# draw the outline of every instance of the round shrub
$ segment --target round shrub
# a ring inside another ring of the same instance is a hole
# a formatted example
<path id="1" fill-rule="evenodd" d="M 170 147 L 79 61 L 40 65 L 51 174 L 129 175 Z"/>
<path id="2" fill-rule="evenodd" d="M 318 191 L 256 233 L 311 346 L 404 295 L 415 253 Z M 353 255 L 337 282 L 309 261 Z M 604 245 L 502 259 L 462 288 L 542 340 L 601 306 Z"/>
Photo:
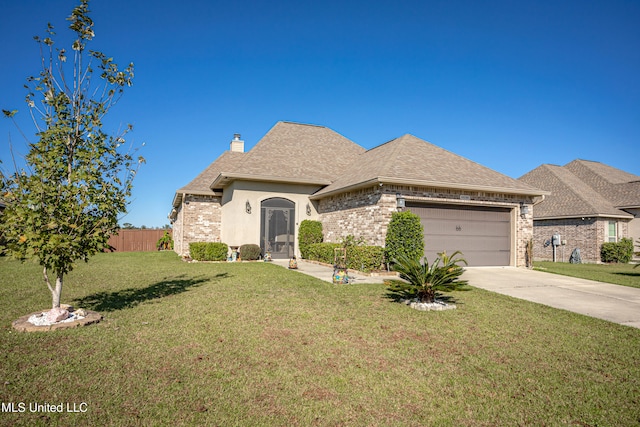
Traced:
<path id="1" fill-rule="evenodd" d="M 261 249 L 259 245 L 253 244 L 245 244 L 240 247 L 239 251 L 241 260 L 258 260 L 261 255 Z"/>
<path id="2" fill-rule="evenodd" d="M 601 249 L 601 261 L 607 263 L 629 263 L 633 257 L 633 240 L 628 238 L 623 238 L 618 242 L 607 242 L 602 244 Z"/>
<path id="3" fill-rule="evenodd" d="M 419 216 L 409 211 L 394 212 L 388 227 L 385 243 L 385 254 L 388 261 L 391 262 L 402 257 L 406 257 L 412 259 L 421 259 L 424 255 L 424 231 Z"/>

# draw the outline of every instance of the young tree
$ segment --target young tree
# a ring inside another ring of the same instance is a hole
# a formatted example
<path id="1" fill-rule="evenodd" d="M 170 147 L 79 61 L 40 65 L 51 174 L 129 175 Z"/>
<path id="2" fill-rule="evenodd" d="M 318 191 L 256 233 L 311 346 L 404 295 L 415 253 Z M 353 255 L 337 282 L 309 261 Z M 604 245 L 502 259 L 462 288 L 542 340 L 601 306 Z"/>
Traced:
<path id="1" fill-rule="evenodd" d="M 25 158 L 26 167 L 9 174 L 2 174 L 2 197 L 6 206 L 0 226 L 0 234 L 4 235 L 8 252 L 18 259 L 35 259 L 43 268 L 44 280 L 52 295 L 52 308 L 59 308 L 64 276 L 71 271 L 78 260 L 87 261 L 90 256 L 107 248 L 109 236 L 118 228 L 118 216 L 126 211 L 127 199 L 131 193 L 133 179 L 143 158 L 133 159 L 133 148 L 123 148 L 125 135 L 132 129 L 130 125 L 117 135 L 108 135 L 102 128 L 103 117 L 118 100 L 126 87 L 131 86 L 133 77 L 133 63 L 121 71 L 111 58 L 100 52 L 88 50 L 87 45 L 94 37 L 93 22 L 89 16 L 88 0 L 82 0 L 67 19 L 74 36 L 69 59 L 64 48 L 54 48 L 53 26 L 48 23 L 47 38 L 35 37 L 41 48 L 42 68 L 38 76 L 27 78 L 29 92 L 26 99 L 36 130 L 37 142 L 28 143 L 29 150 Z M 17 111 L 3 110 L 5 116 L 12 118 Z"/>

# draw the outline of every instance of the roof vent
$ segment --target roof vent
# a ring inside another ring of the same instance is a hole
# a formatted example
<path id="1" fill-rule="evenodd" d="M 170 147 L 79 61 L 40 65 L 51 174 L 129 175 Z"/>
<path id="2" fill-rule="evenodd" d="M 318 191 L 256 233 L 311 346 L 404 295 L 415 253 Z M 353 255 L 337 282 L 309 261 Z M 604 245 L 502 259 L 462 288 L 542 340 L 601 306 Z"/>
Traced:
<path id="1" fill-rule="evenodd" d="M 244 151 L 244 141 L 240 139 L 241 137 L 240 133 L 235 133 L 233 137 L 233 139 L 230 144 L 230 151 L 243 153 Z"/>

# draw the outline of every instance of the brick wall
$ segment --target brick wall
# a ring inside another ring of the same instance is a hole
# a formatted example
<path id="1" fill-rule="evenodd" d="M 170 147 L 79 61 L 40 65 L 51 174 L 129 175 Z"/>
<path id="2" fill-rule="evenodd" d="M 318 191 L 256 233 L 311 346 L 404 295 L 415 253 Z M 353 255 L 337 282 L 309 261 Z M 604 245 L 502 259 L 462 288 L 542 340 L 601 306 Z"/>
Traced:
<path id="1" fill-rule="evenodd" d="M 383 193 L 379 186 L 373 186 L 361 190 L 339 194 L 320 200 L 318 210 L 323 227 L 325 242 L 339 242 L 348 235 L 364 239 L 367 245 L 384 246 L 387 229 L 392 213 L 396 211 L 396 197 Z"/>
<path id="2" fill-rule="evenodd" d="M 553 234 L 561 234 L 561 240 L 566 241 L 566 245 L 562 245 L 556 248 L 556 262 L 568 262 L 571 254 L 575 248 L 579 248 L 582 262 L 589 263 L 601 263 L 600 249 L 607 235 L 608 224 L 610 220 L 618 222 L 618 237 L 628 237 L 628 221 L 618 219 L 602 218 L 570 218 L 566 219 L 538 220 L 534 221 L 534 260 L 553 261 L 553 248 L 550 242 Z"/>
<path id="3" fill-rule="evenodd" d="M 176 221 L 174 223 L 174 249 L 180 255 L 189 255 L 189 243 L 194 242 L 215 242 L 220 241 L 222 209 L 220 197 L 213 196 L 193 195 L 186 194 L 177 215 Z"/>

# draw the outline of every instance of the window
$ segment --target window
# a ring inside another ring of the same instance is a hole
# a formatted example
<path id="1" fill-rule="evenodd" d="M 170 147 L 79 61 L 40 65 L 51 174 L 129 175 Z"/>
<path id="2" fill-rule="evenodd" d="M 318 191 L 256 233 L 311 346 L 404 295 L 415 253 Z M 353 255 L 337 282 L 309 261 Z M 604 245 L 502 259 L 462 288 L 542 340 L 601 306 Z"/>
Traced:
<path id="1" fill-rule="evenodd" d="M 608 224 L 606 241 L 611 242 L 617 242 L 617 222 L 613 221 L 609 221 Z"/>

